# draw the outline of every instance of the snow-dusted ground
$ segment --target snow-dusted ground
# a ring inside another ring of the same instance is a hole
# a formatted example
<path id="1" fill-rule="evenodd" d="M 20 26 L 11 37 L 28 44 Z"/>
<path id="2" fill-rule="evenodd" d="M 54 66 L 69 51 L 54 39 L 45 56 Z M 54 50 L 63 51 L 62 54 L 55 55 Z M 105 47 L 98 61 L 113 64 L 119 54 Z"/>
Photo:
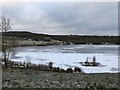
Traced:
<path id="1" fill-rule="evenodd" d="M 68 67 L 72 67 L 72 68 L 76 66 L 80 67 L 85 73 L 117 73 L 120 68 L 120 66 L 118 69 L 118 46 L 116 45 L 61 45 L 57 46 L 45 46 L 25 47 L 21 47 L 15 48 L 16 50 L 16 55 L 10 58 L 14 61 L 24 61 L 29 60 L 33 63 L 38 64 L 47 64 L 51 61 L 54 62 L 54 66 L 66 69 Z M 96 56 L 97 60 L 97 62 L 99 62 L 104 66 L 94 67 L 90 67 L 92 66 L 87 67 L 85 66 L 80 66 L 82 65 L 77 62 L 82 62 L 86 61 L 87 56 L 88 57 L 90 58 L 89 62 L 91 60 L 93 56 Z"/>

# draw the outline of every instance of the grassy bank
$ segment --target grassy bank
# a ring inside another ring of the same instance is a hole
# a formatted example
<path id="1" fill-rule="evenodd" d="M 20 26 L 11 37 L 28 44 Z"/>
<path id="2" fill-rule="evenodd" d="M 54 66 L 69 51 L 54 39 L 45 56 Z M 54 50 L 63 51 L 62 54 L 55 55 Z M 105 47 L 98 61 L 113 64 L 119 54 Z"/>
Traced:
<path id="1" fill-rule="evenodd" d="M 44 71 L 29 69 L 23 69 L 11 68 L 7 69 L 3 68 L 3 87 L 12 88 L 43 88 L 96 88 L 117 88 L 118 86 L 118 74 L 112 74 L 108 73 L 104 74 L 91 74 L 75 73 L 69 73 L 63 72 L 65 73 L 59 72 Z"/>

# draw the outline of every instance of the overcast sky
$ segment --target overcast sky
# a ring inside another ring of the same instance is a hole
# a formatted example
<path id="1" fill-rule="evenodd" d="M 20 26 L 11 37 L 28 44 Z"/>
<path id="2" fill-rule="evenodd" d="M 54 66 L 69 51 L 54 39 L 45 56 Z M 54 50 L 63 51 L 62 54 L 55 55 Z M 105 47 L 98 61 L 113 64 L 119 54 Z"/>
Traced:
<path id="1" fill-rule="evenodd" d="M 95 2 L 84 2 L 86 3 L 80 2 L 70 2 L 72 3 L 66 2 L 48 2 L 39 2 L 35 3 L 11 3 L 2 5 L 2 16 L 10 17 L 12 21 L 13 25 L 13 30 L 26 31 L 30 31 L 39 33 L 52 34 L 70 34 L 89 35 L 117 35 L 118 33 L 118 3 L 116 2 Z"/>

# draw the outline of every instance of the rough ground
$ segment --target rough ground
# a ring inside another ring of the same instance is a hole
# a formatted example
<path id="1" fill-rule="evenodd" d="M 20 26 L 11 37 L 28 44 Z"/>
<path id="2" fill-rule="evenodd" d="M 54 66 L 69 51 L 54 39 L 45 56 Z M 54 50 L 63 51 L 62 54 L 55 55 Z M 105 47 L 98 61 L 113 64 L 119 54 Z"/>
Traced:
<path id="1" fill-rule="evenodd" d="M 94 87 L 101 88 L 117 88 L 118 86 L 118 74 L 91 74 L 75 73 L 64 73 L 58 72 L 42 71 L 38 70 L 24 69 L 14 69 L 10 68 L 8 69 L 3 69 L 3 87 L 12 88 L 19 88 L 17 87 L 24 88 L 96 88 Z"/>

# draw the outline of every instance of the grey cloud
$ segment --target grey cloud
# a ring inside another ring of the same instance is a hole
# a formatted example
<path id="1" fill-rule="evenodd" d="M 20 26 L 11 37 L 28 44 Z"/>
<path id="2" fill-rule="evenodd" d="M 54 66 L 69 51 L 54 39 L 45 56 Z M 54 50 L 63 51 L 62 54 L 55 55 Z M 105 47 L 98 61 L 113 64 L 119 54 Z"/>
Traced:
<path id="1" fill-rule="evenodd" d="M 3 15 L 10 16 L 15 24 L 14 27 L 14 29 L 26 30 L 36 32 L 54 34 L 95 34 L 117 34 L 117 15 L 118 17 L 117 8 L 118 8 L 117 3 L 25 3 L 20 5 L 4 6 L 3 9 Z"/>

